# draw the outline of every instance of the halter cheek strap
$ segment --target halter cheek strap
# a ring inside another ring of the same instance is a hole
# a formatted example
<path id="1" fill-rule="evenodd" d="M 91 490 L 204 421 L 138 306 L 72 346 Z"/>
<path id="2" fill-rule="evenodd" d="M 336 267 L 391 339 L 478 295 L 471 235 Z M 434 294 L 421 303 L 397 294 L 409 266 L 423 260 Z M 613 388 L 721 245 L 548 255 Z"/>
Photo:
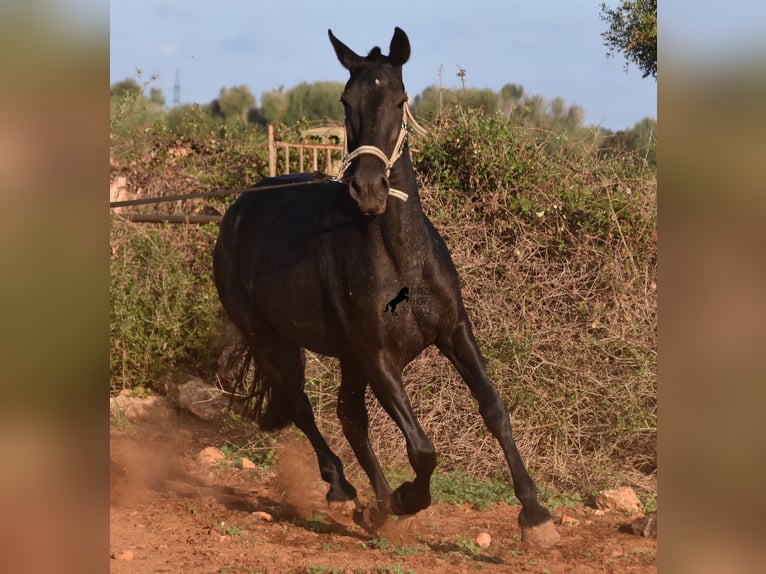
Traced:
<path id="1" fill-rule="evenodd" d="M 403 112 L 402 125 L 390 158 L 381 149 L 376 146 L 370 145 L 362 145 L 344 155 L 339 171 L 338 179 L 343 180 L 353 160 L 362 155 L 372 155 L 381 160 L 384 164 L 387 178 L 389 177 L 392 167 L 401 156 L 403 152 L 404 144 L 408 134 L 408 127 L 410 122 L 414 129 L 422 134 L 426 133 L 425 129 L 420 126 L 414 118 L 409 107 L 408 100 L 403 103 Z M 389 195 L 406 202 L 408 198 L 408 194 L 401 190 L 393 188 L 389 188 Z M 344 137 L 345 146 L 347 144 L 347 137 Z"/>

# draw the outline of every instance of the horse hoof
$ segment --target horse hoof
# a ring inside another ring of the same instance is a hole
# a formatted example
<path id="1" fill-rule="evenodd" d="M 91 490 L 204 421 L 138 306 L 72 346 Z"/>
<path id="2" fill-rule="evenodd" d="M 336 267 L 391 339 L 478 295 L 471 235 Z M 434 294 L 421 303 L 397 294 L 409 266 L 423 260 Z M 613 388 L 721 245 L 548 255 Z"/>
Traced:
<path id="1" fill-rule="evenodd" d="M 357 507 L 353 512 L 353 522 L 371 534 L 376 534 L 381 526 L 385 523 L 388 518 L 389 514 L 375 507 L 366 508 L 364 507 Z"/>
<path id="2" fill-rule="evenodd" d="M 429 506 L 431 502 L 430 493 L 424 499 L 418 500 L 415 496 L 414 484 L 411 482 L 404 482 L 390 495 L 387 506 L 391 514 L 399 516 L 406 516 L 413 515 Z"/>
<path id="3" fill-rule="evenodd" d="M 333 501 L 327 500 L 327 505 L 328 511 L 341 514 L 351 514 L 359 508 L 359 504 L 358 500 L 354 499 L 355 500 Z"/>
<path id="4" fill-rule="evenodd" d="M 552 520 L 548 520 L 534 527 L 527 526 L 522 528 L 521 532 L 523 545 L 524 544 L 530 547 L 543 548 L 548 548 L 556 544 L 559 540 L 560 536 Z"/>

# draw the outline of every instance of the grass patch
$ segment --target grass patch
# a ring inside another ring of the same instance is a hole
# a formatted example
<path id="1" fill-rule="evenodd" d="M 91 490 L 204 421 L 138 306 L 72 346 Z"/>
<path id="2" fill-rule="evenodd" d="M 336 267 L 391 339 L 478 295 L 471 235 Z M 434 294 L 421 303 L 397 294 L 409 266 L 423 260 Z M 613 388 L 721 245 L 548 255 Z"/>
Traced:
<path id="1" fill-rule="evenodd" d="M 241 536 L 245 533 L 244 529 L 238 526 L 232 525 L 227 526 L 225 522 L 221 521 L 222 522 L 217 523 L 216 527 L 223 535 L 232 536 Z"/>
<path id="2" fill-rule="evenodd" d="M 502 502 L 515 505 L 518 501 L 513 493 L 512 487 L 508 483 L 490 479 L 480 479 L 472 475 L 454 470 L 453 472 L 435 474 L 432 479 L 432 496 L 435 501 L 453 504 L 469 503 L 479 510 L 484 510 L 494 502 Z"/>

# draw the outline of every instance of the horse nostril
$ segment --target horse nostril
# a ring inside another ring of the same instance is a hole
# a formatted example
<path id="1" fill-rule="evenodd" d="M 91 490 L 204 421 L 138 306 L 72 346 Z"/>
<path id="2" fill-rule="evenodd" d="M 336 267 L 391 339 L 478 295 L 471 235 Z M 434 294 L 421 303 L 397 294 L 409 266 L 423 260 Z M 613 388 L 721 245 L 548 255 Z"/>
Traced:
<path id="1" fill-rule="evenodd" d="M 352 177 L 349 183 L 349 190 L 350 194 L 357 202 L 361 201 L 361 197 L 362 187 L 360 183 L 356 177 Z"/>

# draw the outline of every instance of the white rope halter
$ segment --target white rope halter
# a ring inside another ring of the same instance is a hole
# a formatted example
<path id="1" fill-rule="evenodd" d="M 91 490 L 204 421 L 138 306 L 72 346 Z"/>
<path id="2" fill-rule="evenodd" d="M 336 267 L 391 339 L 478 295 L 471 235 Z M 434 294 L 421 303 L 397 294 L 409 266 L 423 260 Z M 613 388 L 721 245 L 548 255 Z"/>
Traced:
<path id="1" fill-rule="evenodd" d="M 386 171 L 386 177 L 387 179 L 393 166 L 403 153 L 404 143 L 408 134 L 408 126 L 411 124 L 414 129 L 422 135 L 428 132 L 420 126 L 414 118 L 410 110 L 407 98 L 403 105 L 403 115 L 401 128 L 390 159 L 381 149 L 376 146 L 370 145 L 363 145 L 350 152 L 346 152 L 341 163 L 339 171 L 338 179 L 342 181 L 353 160 L 362 155 L 366 154 L 375 156 L 384 163 Z M 393 188 L 389 188 L 389 195 L 406 202 L 408 198 L 408 194 L 401 190 Z M 347 146 L 347 133 L 344 137 L 344 146 Z M 350 193 L 354 194 L 353 190 L 350 189 Z"/>

